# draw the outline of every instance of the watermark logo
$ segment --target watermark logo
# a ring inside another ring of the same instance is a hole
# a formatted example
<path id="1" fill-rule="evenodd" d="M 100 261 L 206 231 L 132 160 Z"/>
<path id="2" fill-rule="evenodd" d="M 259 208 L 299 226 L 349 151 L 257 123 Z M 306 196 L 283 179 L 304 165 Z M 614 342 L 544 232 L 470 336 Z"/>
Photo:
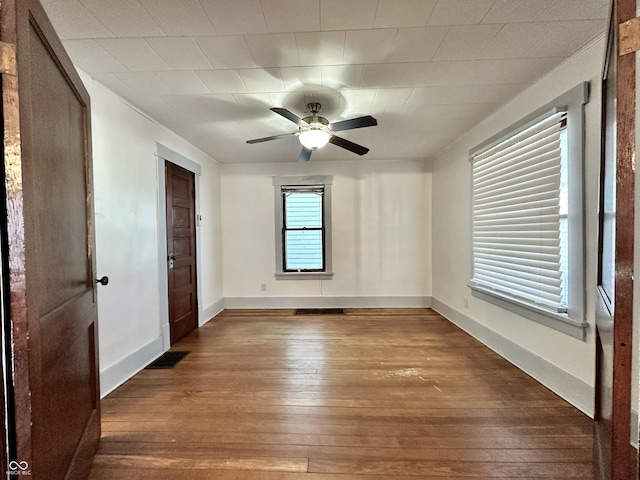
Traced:
<path id="1" fill-rule="evenodd" d="M 29 468 L 29 465 L 27 461 L 14 461 L 16 460 L 10 462 L 8 466 L 9 470 L 6 473 L 11 476 L 16 476 L 21 475 L 30 476 L 31 472 Z"/>

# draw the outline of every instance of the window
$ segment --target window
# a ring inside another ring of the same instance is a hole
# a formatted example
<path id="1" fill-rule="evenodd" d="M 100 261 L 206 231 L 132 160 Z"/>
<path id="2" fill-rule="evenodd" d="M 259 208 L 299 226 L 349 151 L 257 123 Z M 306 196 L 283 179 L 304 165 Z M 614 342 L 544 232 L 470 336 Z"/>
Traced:
<path id="1" fill-rule="evenodd" d="M 582 84 L 470 151 L 472 169 L 472 247 L 473 273 L 470 285 L 474 295 L 579 338 L 584 338 L 586 325 L 584 318 L 584 277 L 583 204 L 583 105 L 587 102 L 588 84 Z"/>
<path id="2" fill-rule="evenodd" d="M 324 271 L 324 242 L 323 207 L 324 185 L 313 185 L 311 186 L 282 186 L 281 191 L 283 207 L 283 224 L 282 228 L 283 242 L 283 271 L 288 272 L 311 272 Z"/>
<path id="3" fill-rule="evenodd" d="M 315 177 L 280 177 L 274 178 L 276 201 L 276 279 L 327 279 L 332 277 L 331 264 L 331 177 L 319 176 Z"/>

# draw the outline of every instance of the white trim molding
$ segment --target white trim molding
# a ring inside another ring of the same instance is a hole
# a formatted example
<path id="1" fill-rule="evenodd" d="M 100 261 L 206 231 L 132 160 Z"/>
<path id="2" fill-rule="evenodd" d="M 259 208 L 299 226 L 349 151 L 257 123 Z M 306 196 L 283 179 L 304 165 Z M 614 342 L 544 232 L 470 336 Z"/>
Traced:
<path id="1" fill-rule="evenodd" d="M 156 359 L 166 351 L 164 347 L 162 337 L 158 337 L 114 364 L 100 371 L 100 384 L 101 398 L 103 398 L 128 380 L 143 369 L 150 363 Z"/>
<path id="2" fill-rule="evenodd" d="M 276 261 L 274 277 L 278 280 L 329 280 L 333 279 L 332 260 L 332 198 L 331 189 L 333 182 L 333 175 L 317 175 L 315 176 L 279 176 L 273 177 L 272 182 L 274 187 L 275 205 L 274 211 L 275 229 L 275 255 Z M 284 271 L 283 258 L 283 239 L 282 234 L 284 227 L 283 198 L 282 187 L 287 185 L 294 186 L 323 185 L 322 206 L 323 217 L 321 222 L 324 228 L 323 243 L 324 266 L 322 271 L 295 272 Z"/>
<path id="3" fill-rule="evenodd" d="M 168 255 L 166 213 L 166 190 L 165 167 L 167 161 L 194 173 L 195 203 L 196 219 L 200 213 L 200 186 L 201 166 L 180 154 L 161 144 L 156 142 L 157 174 L 157 198 L 158 246 L 158 289 L 159 293 L 160 327 L 166 351 L 170 345 L 170 329 L 168 293 L 167 262 Z M 196 271 L 197 281 L 198 317 L 197 322 L 200 327 L 203 323 L 203 312 L 200 303 L 202 297 L 201 262 L 201 246 L 200 230 L 196 224 Z"/>
<path id="4" fill-rule="evenodd" d="M 199 327 L 200 327 L 207 323 L 217 315 L 222 312 L 225 308 L 225 299 L 221 299 L 216 302 L 202 309 L 200 313 L 199 320 Z"/>
<path id="5" fill-rule="evenodd" d="M 228 297 L 224 299 L 224 307 L 228 309 L 295 308 L 429 308 L 431 304 L 431 296 L 378 296 L 338 297 L 319 296 L 307 297 L 268 297 Z"/>

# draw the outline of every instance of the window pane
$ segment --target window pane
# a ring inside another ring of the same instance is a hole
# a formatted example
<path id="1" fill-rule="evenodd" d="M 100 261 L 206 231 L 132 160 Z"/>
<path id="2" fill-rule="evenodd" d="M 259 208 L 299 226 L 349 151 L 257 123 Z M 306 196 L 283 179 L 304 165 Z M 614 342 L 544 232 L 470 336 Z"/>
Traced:
<path id="1" fill-rule="evenodd" d="M 568 301 L 567 293 L 568 295 L 569 268 L 568 264 L 569 260 L 569 245 L 568 218 L 568 156 L 567 129 L 563 128 L 560 133 L 561 165 L 560 202 L 560 262 L 560 267 L 562 282 L 561 290 L 562 292 L 562 304 L 567 307 Z"/>
<path id="2" fill-rule="evenodd" d="M 285 195 L 286 210 L 285 215 L 286 223 L 285 228 L 318 228 L 322 227 L 322 195 L 315 193 L 291 193 Z"/>
<path id="3" fill-rule="evenodd" d="M 284 269 L 297 271 L 320 270 L 324 269 L 323 250 L 323 212 L 322 208 L 323 196 L 323 187 L 318 185 L 313 187 L 300 187 L 300 191 L 296 191 L 296 187 L 289 187 L 283 188 L 285 210 L 284 215 L 285 222 L 284 229 Z"/>
<path id="4" fill-rule="evenodd" d="M 285 232 L 285 270 L 319 270 L 323 269 L 322 230 L 290 230 Z"/>

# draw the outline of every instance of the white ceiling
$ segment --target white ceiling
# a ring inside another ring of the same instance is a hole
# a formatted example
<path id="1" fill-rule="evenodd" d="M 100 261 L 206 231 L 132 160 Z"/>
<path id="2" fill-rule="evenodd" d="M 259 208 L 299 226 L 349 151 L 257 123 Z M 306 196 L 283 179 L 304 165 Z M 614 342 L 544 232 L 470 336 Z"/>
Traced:
<path id="1" fill-rule="evenodd" d="M 379 126 L 339 132 L 341 136 L 371 149 L 364 159 L 430 159 L 481 119 L 605 31 L 609 0 L 41 0 L 73 61 L 81 69 L 222 163 L 296 161 L 301 146 L 295 137 L 250 145 L 245 140 L 296 131 L 298 126 L 270 111 L 269 107 L 284 107 L 302 117 L 310 100 L 324 105 L 321 113 L 331 121 L 372 114 Z M 332 144 L 313 154 L 311 161 L 360 159 L 357 155 Z"/>

